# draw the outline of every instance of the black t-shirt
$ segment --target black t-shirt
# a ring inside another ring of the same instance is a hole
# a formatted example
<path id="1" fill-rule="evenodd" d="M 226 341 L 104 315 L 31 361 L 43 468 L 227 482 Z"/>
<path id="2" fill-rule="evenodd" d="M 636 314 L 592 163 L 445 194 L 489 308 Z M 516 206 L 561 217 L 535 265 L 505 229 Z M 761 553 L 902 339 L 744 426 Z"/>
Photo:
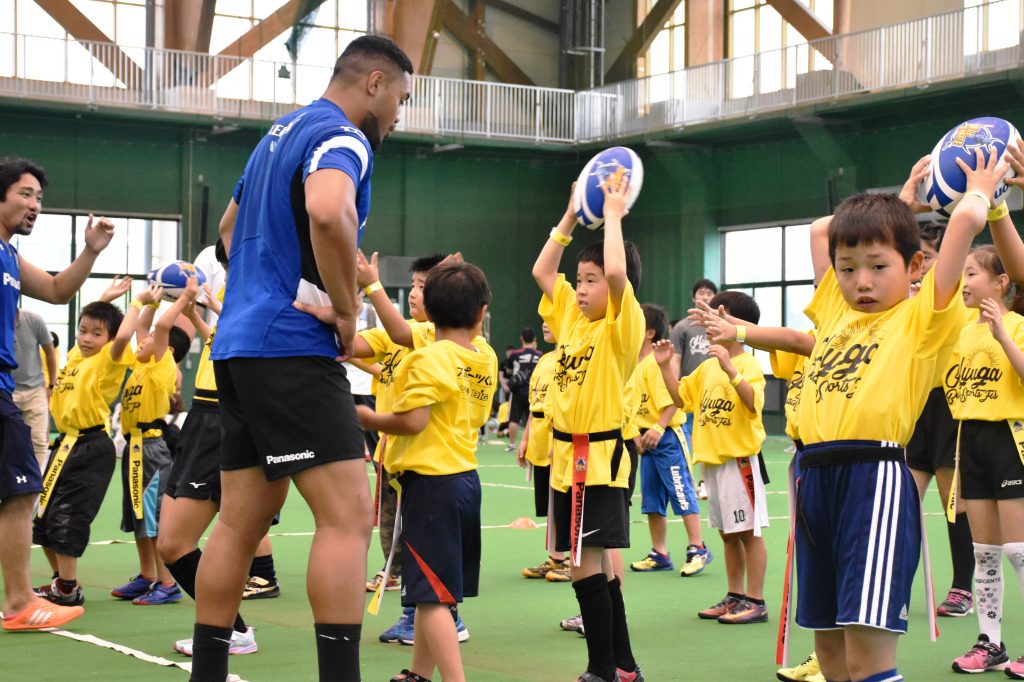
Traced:
<path id="1" fill-rule="evenodd" d="M 543 353 L 535 348 L 522 348 L 512 353 L 506 362 L 510 370 L 508 375 L 509 388 L 513 393 L 524 395 L 529 392 L 529 383 L 532 373 Z"/>

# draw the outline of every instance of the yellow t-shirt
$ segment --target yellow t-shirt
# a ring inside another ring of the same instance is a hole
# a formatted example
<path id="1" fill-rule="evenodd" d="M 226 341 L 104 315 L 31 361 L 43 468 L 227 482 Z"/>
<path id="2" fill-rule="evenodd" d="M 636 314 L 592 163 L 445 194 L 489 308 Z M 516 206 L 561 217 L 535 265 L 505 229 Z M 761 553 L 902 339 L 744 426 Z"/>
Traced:
<path id="1" fill-rule="evenodd" d="M 555 429 L 574 435 L 622 429 L 624 413 L 623 392 L 627 379 L 636 367 L 645 332 L 644 316 L 631 285 L 627 282 L 618 314 L 613 316 L 612 301 L 608 301 L 608 315 L 602 319 L 591 321 L 584 316 L 575 301 L 575 289 L 559 274 L 553 288 L 553 300 L 543 295 L 539 308 L 540 314 L 558 340 L 558 367 L 553 378 L 553 400 L 552 423 Z M 613 487 L 627 487 L 630 468 L 629 457 L 622 456 L 614 480 L 611 469 L 615 440 L 590 443 L 586 485 L 607 485 Z M 567 491 L 572 482 L 573 468 L 572 443 L 555 440 L 550 484 L 558 491 Z"/>
<path id="2" fill-rule="evenodd" d="M 790 352 L 772 350 L 770 354 L 770 361 L 773 375 L 779 379 L 787 381 L 784 411 L 786 422 L 785 432 L 792 440 L 799 440 L 798 421 L 799 402 L 805 374 L 810 365 L 810 357 Z M 815 334 L 813 330 L 807 333 Z"/>
<path id="3" fill-rule="evenodd" d="M 363 358 L 367 364 L 380 363 L 380 376 L 373 377 L 372 391 L 377 397 L 377 412 L 391 412 L 391 405 L 398 396 L 392 388 L 396 371 L 403 360 L 414 350 L 434 342 L 434 323 L 408 320 L 415 349 L 399 345 L 393 341 L 386 331 L 377 327 L 362 330 L 359 334 L 368 345 L 373 352 L 373 357 Z"/>
<path id="4" fill-rule="evenodd" d="M 174 393 L 177 375 L 177 368 L 172 352 L 168 349 L 159 361 L 153 358 L 144 363 L 136 360 L 132 366 L 132 372 L 125 384 L 122 394 L 121 423 L 122 432 L 127 435 L 138 423 L 146 423 L 161 420 L 170 412 L 170 400 Z"/>
<path id="5" fill-rule="evenodd" d="M 392 407 L 393 412 L 406 412 L 424 406 L 431 407 L 428 424 L 422 432 L 411 436 L 390 436 L 391 443 L 384 455 L 384 464 L 387 471 L 397 474 L 407 471 L 436 476 L 452 474 L 476 469 L 477 461 L 475 455 L 480 427 L 487 422 L 497 381 L 497 357 L 489 346 L 470 350 L 450 341 L 442 340 L 416 350 L 408 355 L 393 379 L 398 396 Z"/>
<path id="6" fill-rule="evenodd" d="M 526 460 L 537 466 L 549 466 L 551 461 L 552 435 L 550 415 L 550 394 L 549 387 L 557 365 L 557 355 L 553 351 L 545 354 L 539 359 L 532 373 L 529 384 L 529 407 L 531 415 L 529 438 L 525 455 Z"/>
<path id="7" fill-rule="evenodd" d="M 209 338 L 205 341 L 198 365 L 195 377 L 195 392 L 193 400 L 214 404 L 218 402 L 217 389 L 213 364 L 210 355 L 217 327 L 212 327 L 210 333 Z M 224 297 L 225 285 L 222 285 L 217 295 L 218 300 L 223 302 Z"/>
<path id="8" fill-rule="evenodd" d="M 961 330 L 963 298 L 957 293 L 943 311 L 934 310 L 934 272 L 929 272 L 924 278 L 918 295 L 880 313 L 862 313 L 847 306 L 842 296 L 834 270 L 830 268 L 821 282 L 806 312 L 817 328 L 817 339 L 800 397 L 798 433 L 805 444 L 852 439 L 887 441 L 904 445 L 908 442 L 940 368 L 946 368 L 952 349 L 949 339 Z"/>
<path id="9" fill-rule="evenodd" d="M 1024 418 L 1024 385 L 1001 346 L 993 337 L 986 322 L 968 324 L 961 332 L 954 359 L 945 376 L 944 388 L 953 417 L 958 420 L 999 421 Z M 1024 317 L 1014 312 L 1009 312 L 1003 316 L 1003 323 L 1007 333 L 1017 347 L 1024 347 Z"/>
<path id="10" fill-rule="evenodd" d="M 704 361 L 689 375 L 679 380 L 679 393 L 684 405 L 682 409 L 695 413 L 692 430 L 693 461 L 711 464 L 722 464 L 736 458 L 753 456 L 759 452 L 766 435 L 761 418 L 764 402 L 765 379 L 759 363 L 753 355 L 745 352 L 731 358 L 732 364 L 753 388 L 755 409 L 752 413 L 743 404 L 729 377 L 714 356 Z"/>
<path id="11" fill-rule="evenodd" d="M 660 367 L 657 363 L 653 351 L 640 360 L 635 372 L 639 396 L 639 404 L 635 413 L 636 424 L 639 429 L 648 429 L 657 424 L 661 414 L 666 408 L 675 405 L 664 382 Z M 685 412 L 677 409 L 667 427 L 672 428 L 679 427 L 685 420 Z"/>
<path id="12" fill-rule="evenodd" d="M 630 375 L 623 389 L 623 416 L 622 435 L 624 440 L 632 440 L 640 436 L 640 430 L 637 424 L 637 420 L 636 415 L 640 399 L 638 384 L 639 365 Z"/>
<path id="13" fill-rule="evenodd" d="M 135 360 L 130 346 L 126 345 L 121 358 L 116 360 L 110 354 L 112 341 L 102 348 L 89 358 L 83 357 L 77 345 L 69 351 L 66 364 L 58 373 L 57 382 L 50 399 L 50 410 L 58 431 L 65 434 L 69 429 L 81 430 L 95 426 L 108 424 L 111 404 L 115 401 L 127 370 Z"/>

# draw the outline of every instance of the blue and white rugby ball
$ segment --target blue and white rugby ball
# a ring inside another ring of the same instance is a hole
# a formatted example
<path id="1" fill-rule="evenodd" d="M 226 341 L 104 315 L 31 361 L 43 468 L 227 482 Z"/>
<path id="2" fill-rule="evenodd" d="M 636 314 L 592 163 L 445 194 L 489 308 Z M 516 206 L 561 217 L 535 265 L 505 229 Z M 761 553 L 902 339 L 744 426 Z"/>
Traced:
<path id="1" fill-rule="evenodd" d="M 604 221 L 603 203 L 604 197 L 600 184 L 603 179 L 618 173 L 622 174 L 629 182 L 628 191 L 627 210 L 631 209 L 640 193 L 643 181 L 643 165 L 637 154 L 629 148 L 619 146 L 607 149 L 594 156 L 584 167 L 577 180 L 573 200 L 573 207 L 576 214 L 578 223 L 589 229 L 594 230 L 602 226 Z"/>
<path id="2" fill-rule="evenodd" d="M 187 286 L 187 280 L 189 276 L 196 276 L 200 287 L 207 281 L 205 273 L 194 265 L 186 261 L 177 260 L 168 263 L 151 271 L 148 276 L 149 283 L 163 288 L 163 299 L 170 301 L 176 301 Z"/>
<path id="3" fill-rule="evenodd" d="M 925 183 L 925 198 L 934 210 L 947 217 L 952 213 L 966 189 L 966 176 L 957 164 L 956 159 L 961 157 L 972 169 L 976 164 L 975 149 L 981 149 L 987 162 L 990 147 L 994 147 L 1001 161 L 1006 153 L 1007 144 L 1015 144 L 1020 137 L 1018 130 L 1006 120 L 994 117 L 981 117 L 969 120 L 955 127 L 940 139 L 931 153 L 930 173 Z M 1001 203 L 1010 187 L 1004 180 L 996 188 L 994 205 Z M 1011 178 L 1016 174 L 1010 168 L 1004 177 Z"/>

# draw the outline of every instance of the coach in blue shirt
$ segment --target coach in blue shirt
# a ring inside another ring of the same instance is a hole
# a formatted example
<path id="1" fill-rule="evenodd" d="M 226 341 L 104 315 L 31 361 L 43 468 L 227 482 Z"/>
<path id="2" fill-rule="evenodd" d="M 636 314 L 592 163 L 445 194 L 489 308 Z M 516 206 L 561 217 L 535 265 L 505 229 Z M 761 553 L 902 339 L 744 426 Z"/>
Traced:
<path id="1" fill-rule="evenodd" d="M 373 153 L 398 123 L 401 106 L 409 99 L 412 64 L 395 43 L 381 36 L 363 36 L 350 43 L 338 61 L 322 98 L 276 121 L 251 154 L 221 223 L 221 235 L 230 257 L 224 304 L 212 350 L 223 426 L 221 511 L 199 564 L 192 680 L 223 682 L 227 674 L 228 646 L 247 571 L 258 543 L 283 504 L 291 479 L 309 505 L 316 523 L 308 570 L 309 594 L 314 616 L 320 681 L 359 681 L 359 650 L 367 555 L 372 519 L 362 437 L 345 371 L 335 359 L 351 351 L 356 327 L 356 251 L 369 209 Z M 338 322 L 328 325 L 295 307 L 296 302 L 332 307 Z"/>

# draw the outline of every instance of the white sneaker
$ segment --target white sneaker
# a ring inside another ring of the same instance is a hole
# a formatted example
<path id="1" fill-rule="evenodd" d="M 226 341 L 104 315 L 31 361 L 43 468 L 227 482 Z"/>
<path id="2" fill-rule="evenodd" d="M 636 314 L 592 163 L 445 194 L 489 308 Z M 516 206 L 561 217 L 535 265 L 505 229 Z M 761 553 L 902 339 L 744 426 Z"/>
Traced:
<path id="1" fill-rule="evenodd" d="M 245 634 L 233 630 L 228 652 L 232 655 L 243 655 L 257 652 L 258 648 L 254 634 L 254 627 L 248 626 Z M 193 640 L 191 638 L 176 641 L 173 648 L 177 652 L 190 657 L 193 655 Z"/>

